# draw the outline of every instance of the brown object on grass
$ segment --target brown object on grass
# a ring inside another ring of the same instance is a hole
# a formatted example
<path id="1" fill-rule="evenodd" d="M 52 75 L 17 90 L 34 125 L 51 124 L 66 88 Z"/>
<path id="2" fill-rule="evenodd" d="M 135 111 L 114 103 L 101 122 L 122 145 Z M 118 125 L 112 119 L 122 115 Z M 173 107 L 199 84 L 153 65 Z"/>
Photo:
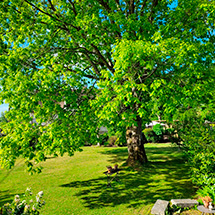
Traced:
<path id="1" fill-rule="evenodd" d="M 115 170 L 119 169 L 118 168 L 118 164 L 115 164 L 114 167 Z"/>
<path id="2" fill-rule="evenodd" d="M 111 166 L 107 166 L 107 170 L 109 174 L 113 171 L 111 170 L 113 170 Z"/>
<path id="3" fill-rule="evenodd" d="M 212 202 L 212 199 L 208 196 L 202 198 L 203 202 L 205 208 L 208 208 L 209 204 L 209 202 Z"/>

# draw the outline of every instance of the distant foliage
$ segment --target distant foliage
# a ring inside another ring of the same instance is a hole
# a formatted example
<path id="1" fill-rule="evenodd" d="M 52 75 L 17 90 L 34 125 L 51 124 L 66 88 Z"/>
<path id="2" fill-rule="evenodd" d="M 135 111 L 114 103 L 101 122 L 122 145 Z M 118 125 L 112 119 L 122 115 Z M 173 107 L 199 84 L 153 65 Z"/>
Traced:
<path id="1" fill-rule="evenodd" d="M 5 116 L 5 112 L 2 112 L 0 118 L 0 123 L 2 123 L 7 122 L 7 120 Z"/>
<path id="2" fill-rule="evenodd" d="M 108 138 L 108 134 L 106 133 L 102 134 L 100 134 L 98 140 L 99 144 L 102 145 L 107 145 Z"/>
<path id="3" fill-rule="evenodd" d="M 155 142 L 152 140 L 154 140 L 153 136 L 154 138 L 154 133 L 152 129 L 153 128 L 145 128 L 147 129 L 143 129 L 145 130 L 143 131 L 148 142 Z"/>
<path id="4" fill-rule="evenodd" d="M 111 146 L 113 146 L 117 144 L 119 138 L 116 137 L 118 136 L 113 136 L 109 137 L 108 141 L 108 145 Z"/>
<path id="5" fill-rule="evenodd" d="M 108 133 L 109 137 L 108 141 L 109 145 L 113 145 L 124 146 L 127 144 L 126 141 L 126 135 L 125 137 L 126 127 L 124 126 L 119 126 L 117 127 L 113 125 L 109 127 L 108 128 Z"/>
<path id="6" fill-rule="evenodd" d="M 167 129 L 164 129 L 160 124 L 156 124 L 156 125 L 152 127 L 154 128 L 146 128 L 144 131 L 144 133 L 148 142 L 158 143 L 163 142 L 165 142 L 164 137 L 164 135 L 168 135 L 169 134 Z"/>
<path id="7" fill-rule="evenodd" d="M 162 124 L 157 124 L 155 125 L 154 125 L 152 129 L 155 133 L 157 135 L 162 135 L 164 132 L 164 130 L 162 126 L 160 125 Z"/>

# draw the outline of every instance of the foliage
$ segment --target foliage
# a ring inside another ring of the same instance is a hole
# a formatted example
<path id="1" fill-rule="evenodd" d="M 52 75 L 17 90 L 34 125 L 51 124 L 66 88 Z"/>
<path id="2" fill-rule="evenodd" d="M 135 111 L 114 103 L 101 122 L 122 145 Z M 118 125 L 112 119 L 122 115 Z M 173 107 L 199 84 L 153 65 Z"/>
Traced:
<path id="1" fill-rule="evenodd" d="M 153 130 L 150 128 L 145 128 L 147 129 L 143 129 L 145 130 L 143 131 L 148 142 L 154 142 L 154 137 L 153 139 L 154 134 Z"/>
<path id="2" fill-rule="evenodd" d="M 161 124 L 157 124 L 155 125 L 154 125 L 152 129 L 153 131 L 156 135 L 156 142 L 163 142 L 164 140 L 164 138 L 165 130 Z"/>
<path id="3" fill-rule="evenodd" d="M 175 127 L 171 127 L 172 128 L 166 128 L 165 131 L 165 135 L 169 136 L 168 137 L 169 142 L 171 142 L 178 145 L 180 148 L 181 144 L 181 140 L 182 141 Z M 172 126 L 172 124 L 170 125 Z"/>
<path id="4" fill-rule="evenodd" d="M 143 131 L 148 142 L 157 143 L 159 139 L 158 136 L 159 135 L 155 135 L 157 134 L 152 130 L 154 129 L 149 128 L 145 128 L 147 129 L 143 129 L 145 130 Z"/>
<path id="5" fill-rule="evenodd" d="M 125 146 L 126 144 L 126 138 L 125 136 L 126 128 L 122 126 L 115 127 L 117 126 L 113 125 L 109 127 L 108 128 L 108 133 L 109 139 L 108 141 L 110 145 L 112 145 Z"/>
<path id="6" fill-rule="evenodd" d="M 102 145 L 106 145 L 108 140 L 108 138 L 109 138 L 107 133 L 103 133 L 105 134 L 100 134 L 99 137 L 98 142 Z"/>
<path id="7" fill-rule="evenodd" d="M 145 131 L 143 131 L 145 135 L 148 142 L 158 143 L 160 142 L 164 142 L 164 135 L 169 135 L 169 131 L 168 129 L 164 129 L 160 124 L 156 124 L 156 125 L 152 127 L 154 128 L 147 128 L 143 130 Z"/>
<path id="8" fill-rule="evenodd" d="M 118 140 L 119 139 L 115 136 L 110 136 L 108 140 L 108 144 L 109 146 L 113 146 L 117 144 Z"/>
<path id="9" fill-rule="evenodd" d="M 193 215 L 191 214 L 196 214 L 195 211 L 196 209 L 197 211 L 197 205 L 196 205 L 193 207 L 182 207 L 174 205 L 171 205 L 171 207 L 169 206 L 165 212 L 165 215 L 174 215 L 172 214 L 176 215 L 179 214 L 177 215 L 181 214 L 185 214 L 189 215 L 187 214 Z M 182 212 L 187 211 L 184 213 Z"/>
<path id="10" fill-rule="evenodd" d="M 32 193 L 30 188 L 27 188 L 22 198 L 20 198 L 20 195 L 16 195 L 13 202 L 11 204 L 9 203 L 4 204 L 4 205 L 1 210 L 1 214 L 4 215 L 10 214 L 15 215 L 19 215 L 28 214 L 35 215 L 40 214 L 40 210 L 41 208 L 45 203 L 45 201 L 42 202 L 43 192 L 44 191 L 40 191 L 36 196 L 36 202 L 34 201 L 32 197 Z"/>
<path id="11" fill-rule="evenodd" d="M 0 118 L 0 123 L 8 122 L 7 121 L 7 120 L 5 116 L 6 113 L 4 112 L 2 112 Z"/>
<path id="12" fill-rule="evenodd" d="M 209 184 L 204 185 L 202 188 L 197 191 L 197 193 L 200 197 L 204 197 L 208 196 L 213 200 L 213 204 L 215 204 L 215 184 L 213 184 L 209 183 Z"/>
<path id="13" fill-rule="evenodd" d="M 189 109 L 183 114 L 178 122 L 174 125 L 182 140 L 181 145 L 184 152 L 189 165 L 191 168 L 191 176 L 194 183 L 199 186 L 198 194 L 203 197 L 208 195 L 214 200 L 215 168 L 215 130 L 213 126 L 205 120 L 204 111 L 200 110 Z M 213 119 L 214 115 L 214 111 L 207 115 L 207 117 L 211 116 Z"/>
<path id="14" fill-rule="evenodd" d="M 131 126 L 138 124 L 138 119 L 143 125 L 150 121 L 150 116 L 155 115 L 155 111 L 159 110 L 159 114 L 164 112 L 171 119 L 177 110 L 182 104 L 186 107 L 191 104 L 196 105 L 200 103 L 204 104 L 210 98 L 199 94 L 205 95 L 211 91 L 214 80 L 213 73 L 211 68 L 214 50 L 214 4 L 207 0 L 183 1 L 174 6 L 175 1 L 162 1 L 152 0 L 146 1 L 132 0 L 128 1 L 78 0 L 52 0 L 46 2 L 39 0 L 5 0 L 0 2 L 1 13 L 0 18 L 0 44 L 2 48 L 0 52 L 0 83 L 1 87 L 0 100 L 9 104 L 10 110 L 6 115 L 9 122 L 2 127 L 5 137 L 1 138 L 0 147 L 1 152 L 0 165 L 9 168 L 13 166 L 17 157 L 21 156 L 25 159 L 28 171 L 41 171 L 34 168 L 34 164 L 46 160 L 47 155 L 62 155 L 67 152 L 71 155 L 86 143 L 96 143 L 99 127 L 103 125 L 114 124 L 117 128 Z"/>
<path id="15" fill-rule="evenodd" d="M 182 137 L 186 155 L 192 168 L 192 172 L 193 178 L 195 183 L 201 186 L 204 185 L 211 185 L 215 183 L 214 178 L 215 180 L 215 161 L 214 163 L 215 157 L 215 130 L 210 127 L 210 125 L 204 123 L 204 121 L 197 116 L 196 116 L 191 112 L 187 112 L 183 123 L 187 124 L 180 131 L 180 136 Z"/>
<path id="16" fill-rule="evenodd" d="M 161 124 L 157 124 L 155 125 L 154 125 L 152 129 L 155 133 L 157 136 L 158 134 L 158 136 L 163 134 L 164 132 L 164 130 Z"/>

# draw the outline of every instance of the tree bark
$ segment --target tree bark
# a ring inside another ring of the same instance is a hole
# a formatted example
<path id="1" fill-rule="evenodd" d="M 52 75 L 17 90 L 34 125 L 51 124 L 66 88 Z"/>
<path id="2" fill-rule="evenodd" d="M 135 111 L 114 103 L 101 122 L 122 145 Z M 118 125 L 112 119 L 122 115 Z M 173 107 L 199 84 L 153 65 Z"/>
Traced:
<path id="1" fill-rule="evenodd" d="M 137 117 L 137 126 L 132 126 L 127 128 L 126 135 L 127 144 L 128 150 L 128 155 L 127 164 L 130 166 L 132 166 L 136 164 L 143 164 L 148 162 L 145 150 L 144 145 L 147 141 L 142 131 L 142 119 L 139 117 Z"/>

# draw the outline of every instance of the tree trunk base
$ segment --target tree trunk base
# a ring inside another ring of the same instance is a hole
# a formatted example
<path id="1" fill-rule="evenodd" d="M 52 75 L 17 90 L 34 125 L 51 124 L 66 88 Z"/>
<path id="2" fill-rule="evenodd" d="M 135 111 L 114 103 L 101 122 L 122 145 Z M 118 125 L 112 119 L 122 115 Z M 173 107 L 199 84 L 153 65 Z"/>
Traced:
<path id="1" fill-rule="evenodd" d="M 145 161 L 145 159 L 143 160 L 137 159 L 139 160 L 135 160 L 129 156 L 128 157 L 126 161 L 126 165 L 129 166 L 137 166 L 146 164 L 148 162 L 147 158 Z"/>
<path id="2" fill-rule="evenodd" d="M 148 162 L 144 146 L 144 142 L 146 142 L 146 138 L 142 132 L 141 124 L 140 126 L 133 126 L 128 128 L 126 132 L 126 137 L 128 149 L 128 154 L 127 165 L 132 166 L 138 165 L 142 165 Z"/>

